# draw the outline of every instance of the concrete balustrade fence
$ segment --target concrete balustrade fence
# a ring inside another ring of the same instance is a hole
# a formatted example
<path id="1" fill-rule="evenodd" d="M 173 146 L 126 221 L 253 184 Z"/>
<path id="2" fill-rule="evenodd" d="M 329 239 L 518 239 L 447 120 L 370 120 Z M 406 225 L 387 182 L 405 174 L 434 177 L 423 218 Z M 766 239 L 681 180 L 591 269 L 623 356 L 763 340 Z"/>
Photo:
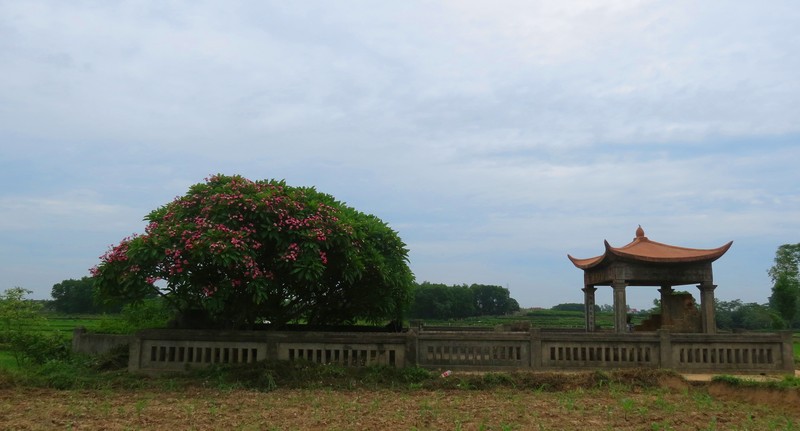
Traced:
<path id="1" fill-rule="evenodd" d="M 688 373 L 722 372 L 731 373 L 794 373 L 791 333 L 684 334 L 665 331 L 629 334 L 552 331 L 535 328 L 528 331 L 459 330 L 428 329 L 420 327 L 402 333 L 348 332 L 157 330 L 142 331 L 130 340 L 130 372 L 153 373 L 176 372 L 218 364 L 249 363 L 264 360 L 299 360 L 352 367 L 379 365 L 397 367 L 418 366 L 431 369 L 468 370 L 583 370 L 637 367 L 650 368 L 666 368 Z"/>

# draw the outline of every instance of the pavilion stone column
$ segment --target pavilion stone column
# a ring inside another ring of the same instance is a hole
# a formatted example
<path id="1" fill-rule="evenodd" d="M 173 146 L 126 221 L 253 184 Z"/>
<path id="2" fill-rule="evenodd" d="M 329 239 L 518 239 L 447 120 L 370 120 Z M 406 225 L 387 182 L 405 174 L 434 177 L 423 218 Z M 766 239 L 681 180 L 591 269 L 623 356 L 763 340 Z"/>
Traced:
<path id="1" fill-rule="evenodd" d="M 703 333 L 712 334 L 716 333 L 716 326 L 714 304 L 714 290 L 717 286 L 709 282 L 703 282 L 697 286 L 700 290 L 701 307 L 701 313 L 702 329 Z"/>
<path id="2" fill-rule="evenodd" d="M 587 332 L 594 332 L 596 327 L 595 301 L 595 297 L 596 287 L 590 285 L 586 285 L 582 290 L 584 293 L 585 315 L 585 323 Z"/>
<path id="3" fill-rule="evenodd" d="M 671 302 L 669 298 L 674 292 L 672 286 L 668 285 L 662 285 L 659 291 L 661 295 L 660 301 L 661 303 L 661 329 L 668 329 L 665 327 L 673 325 L 671 310 L 669 309 L 669 305 Z"/>
<path id="4" fill-rule="evenodd" d="M 615 333 L 624 333 L 628 332 L 627 319 L 626 286 L 628 285 L 623 281 L 616 281 L 611 284 L 613 291 Z"/>

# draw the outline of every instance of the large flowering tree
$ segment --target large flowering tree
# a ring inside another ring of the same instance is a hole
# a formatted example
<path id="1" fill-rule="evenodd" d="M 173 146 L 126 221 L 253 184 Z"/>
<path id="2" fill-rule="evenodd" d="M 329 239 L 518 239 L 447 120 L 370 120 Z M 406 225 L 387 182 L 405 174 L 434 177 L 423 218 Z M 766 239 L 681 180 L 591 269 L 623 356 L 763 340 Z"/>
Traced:
<path id="1" fill-rule="evenodd" d="M 104 299 L 134 302 L 155 294 L 162 295 L 178 312 L 203 311 L 218 327 L 240 327 L 264 320 L 279 325 L 292 322 L 307 322 L 311 324 L 343 324 L 361 320 L 377 322 L 401 318 L 409 300 L 413 276 L 407 264 L 407 249 L 396 233 L 377 217 L 359 212 L 312 188 L 287 186 L 283 181 L 251 181 L 240 176 L 216 175 L 190 188 L 187 194 L 152 212 L 144 219 L 149 221 L 144 234 L 131 236 L 109 249 L 92 271 L 99 296 Z"/>

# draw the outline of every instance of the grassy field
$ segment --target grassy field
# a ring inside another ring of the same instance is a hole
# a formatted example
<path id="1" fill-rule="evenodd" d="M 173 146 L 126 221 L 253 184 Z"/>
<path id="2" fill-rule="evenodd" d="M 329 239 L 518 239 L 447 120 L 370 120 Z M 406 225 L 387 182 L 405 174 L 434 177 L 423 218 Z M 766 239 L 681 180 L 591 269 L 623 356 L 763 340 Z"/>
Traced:
<path id="1" fill-rule="evenodd" d="M 533 327 L 550 328 L 573 328 L 580 329 L 585 327 L 585 321 L 583 312 L 577 311 L 564 311 L 537 309 L 525 310 L 515 314 L 506 316 L 488 316 L 472 317 L 455 320 L 442 320 L 424 319 L 425 324 L 431 326 L 494 326 L 518 322 L 529 322 Z M 596 323 L 602 328 L 613 328 L 613 313 L 596 313 Z M 635 315 L 632 321 L 635 325 L 641 321 L 641 317 Z"/>
<path id="2" fill-rule="evenodd" d="M 697 386 L 668 373 L 630 371 L 617 374 L 580 373 L 454 374 L 447 378 L 430 376 L 408 383 L 395 373 L 389 380 L 375 380 L 382 372 L 367 370 L 358 375 L 328 370 L 307 370 L 311 375 L 299 388 L 276 374 L 277 386 L 267 390 L 237 386 L 212 374 L 197 376 L 188 385 L 186 378 L 143 379 L 136 387 L 63 390 L 25 386 L 8 386 L 0 392 L 0 429 L 57 429 L 116 430 L 139 429 L 338 430 L 391 429 L 408 430 L 562 430 L 596 429 L 623 430 L 800 430 L 800 391 L 795 389 L 767 390 L 723 382 Z"/>
<path id="3" fill-rule="evenodd" d="M 42 319 L 37 320 L 29 329 L 34 331 L 49 332 L 57 332 L 71 337 L 73 330 L 77 327 L 82 326 L 91 331 L 100 331 L 105 327 L 111 326 L 115 321 L 119 320 L 119 315 L 65 315 L 46 313 L 42 313 Z"/>
<path id="4" fill-rule="evenodd" d="M 139 429 L 342 430 L 387 429 L 416 430 L 575 430 L 582 429 L 647 430 L 800 430 L 800 379 L 792 380 L 790 389 L 722 382 L 700 384 L 687 382 L 680 376 L 656 370 L 634 370 L 604 373 L 454 373 L 446 379 L 422 370 L 365 369 L 353 371 L 327 366 L 284 368 L 271 365 L 251 369 L 211 370 L 194 375 L 151 378 L 131 375 L 123 370 L 107 371 L 102 361 L 84 360 L 17 368 L 14 357 L 0 349 L 0 429 L 55 429 L 118 430 Z M 461 320 L 458 325 L 490 326 L 530 319 L 535 326 L 582 327 L 582 313 L 538 311 L 529 315 Z M 68 338 L 76 325 L 98 330 L 109 324 L 106 316 L 49 316 L 34 329 L 58 332 Z M 800 357 L 800 334 L 795 335 L 795 355 Z"/>

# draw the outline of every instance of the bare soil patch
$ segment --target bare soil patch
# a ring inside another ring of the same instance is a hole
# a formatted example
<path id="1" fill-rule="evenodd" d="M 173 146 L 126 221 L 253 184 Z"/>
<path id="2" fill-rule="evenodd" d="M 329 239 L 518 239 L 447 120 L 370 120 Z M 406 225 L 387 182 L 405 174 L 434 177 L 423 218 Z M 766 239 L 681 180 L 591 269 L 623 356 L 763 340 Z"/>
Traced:
<path id="1" fill-rule="evenodd" d="M 526 389 L 462 390 L 378 390 L 280 389 L 269 392 L 238 390 L 228 391 L 194 388 L 179 391 L 151 390 L 103 391 L 62 391 L 49 389 L 15 388 L 0 390 L 0 429 L 29 430 L 71 429 L 76 430 L 121 430 L 136 429 L 211 430 L 226 429 L 259 430 L 370 430 L 386 429 L 473 430 L 539 429 L 548 430 L 609 429 L 626 430 L 659 429 L 693 430 L 700 429 L 770 429 L 800 426 L 800 409 L 777 407 L 761 398 L 748 399 L 740 392 L 750 389 L 681 386 L 679 380 L 670 383 L 674 388 L 620 388 L 612 386 L 598 389 L 577 389 L 551 392 Z"/>

